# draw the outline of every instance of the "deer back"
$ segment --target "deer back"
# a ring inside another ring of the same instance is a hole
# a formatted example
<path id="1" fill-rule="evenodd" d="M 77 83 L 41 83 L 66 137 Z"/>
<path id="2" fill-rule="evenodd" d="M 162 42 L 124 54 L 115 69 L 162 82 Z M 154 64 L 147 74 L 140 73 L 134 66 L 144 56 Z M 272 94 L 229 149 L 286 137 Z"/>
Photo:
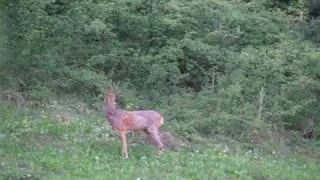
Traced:
<path id="1" fill-rule="evenodd" d="M 154 111 L 144 110 L 145 111 L 140 110 L 142 111 L 124 111 L 124 115 L 120 116 L 118 116 L 120 117 L 115 119 L 115 124 L 118 127 L 114 127 L 122 130 L 144 130 L 151 127 L 158 128 L 163 124 L 163 117 L 158 113 Z"/>

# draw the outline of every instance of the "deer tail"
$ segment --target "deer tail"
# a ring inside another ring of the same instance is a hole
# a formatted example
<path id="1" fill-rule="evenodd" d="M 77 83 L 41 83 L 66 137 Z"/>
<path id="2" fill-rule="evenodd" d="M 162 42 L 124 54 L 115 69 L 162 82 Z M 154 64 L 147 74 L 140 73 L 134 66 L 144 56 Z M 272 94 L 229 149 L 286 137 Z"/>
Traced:
<path id="1" fill-rule="evenodd" d="M 161 127 L 164 123 L 164 119 L 161 115 L 160 121 L 160 125 Z"/>

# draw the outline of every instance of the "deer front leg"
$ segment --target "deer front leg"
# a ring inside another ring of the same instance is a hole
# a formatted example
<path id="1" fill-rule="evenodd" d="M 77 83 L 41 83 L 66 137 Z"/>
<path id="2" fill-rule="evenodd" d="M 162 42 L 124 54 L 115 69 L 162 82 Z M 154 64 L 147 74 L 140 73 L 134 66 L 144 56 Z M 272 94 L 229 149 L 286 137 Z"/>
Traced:
<path id="1" fill-rule="evenodd" d="M 127 146 L 126 137 L 126 131 L 120 131 L 120 135 L 122 146 L 122 154 L 125 155 L 125 158 L 128 158 Z"/>

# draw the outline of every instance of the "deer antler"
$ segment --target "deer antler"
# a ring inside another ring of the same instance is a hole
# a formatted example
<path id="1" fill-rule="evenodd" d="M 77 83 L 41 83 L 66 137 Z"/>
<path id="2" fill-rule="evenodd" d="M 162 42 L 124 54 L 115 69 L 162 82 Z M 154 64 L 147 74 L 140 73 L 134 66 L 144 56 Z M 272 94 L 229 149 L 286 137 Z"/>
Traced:
<path id="1" fill-rule="evenodd" d="M 107 92 L 110 92 L 115 93 L 119 92 L 120 89 L 119 86 L 120 83 L 118 82 L 113 82 L 111 79 L 110 82 L 108 84 Z"/>

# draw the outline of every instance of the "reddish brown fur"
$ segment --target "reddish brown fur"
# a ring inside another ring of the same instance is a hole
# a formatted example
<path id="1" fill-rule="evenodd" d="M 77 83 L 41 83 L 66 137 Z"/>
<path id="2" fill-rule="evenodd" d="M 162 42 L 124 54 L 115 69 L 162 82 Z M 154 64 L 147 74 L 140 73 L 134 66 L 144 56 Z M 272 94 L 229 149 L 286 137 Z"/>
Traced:
<path id="1" fill-rule="evenodd" d="M 148 136 L 148 138 L 151 144 L 156 147 L 157 147 L 161 152 L 163 148 L 163 144 L 159 135 L 159 128 L 164 124 L 164 120 L 163 116 L 159 113 L 154 111 L 148 110 L 131 111 L 127 111 L 120 109 L 116 107 L 116 93 L 110 89 L 106 94 L 106 116 L 113 129 L 118 131 L 121 139 L 122 145 L 122 153 L 124 153 L 125 157 L 128 158 L 127 146 L 126 137 L 126 133 L 129 131 L 136 131 L 141 130 L 145 132 Z"/>

